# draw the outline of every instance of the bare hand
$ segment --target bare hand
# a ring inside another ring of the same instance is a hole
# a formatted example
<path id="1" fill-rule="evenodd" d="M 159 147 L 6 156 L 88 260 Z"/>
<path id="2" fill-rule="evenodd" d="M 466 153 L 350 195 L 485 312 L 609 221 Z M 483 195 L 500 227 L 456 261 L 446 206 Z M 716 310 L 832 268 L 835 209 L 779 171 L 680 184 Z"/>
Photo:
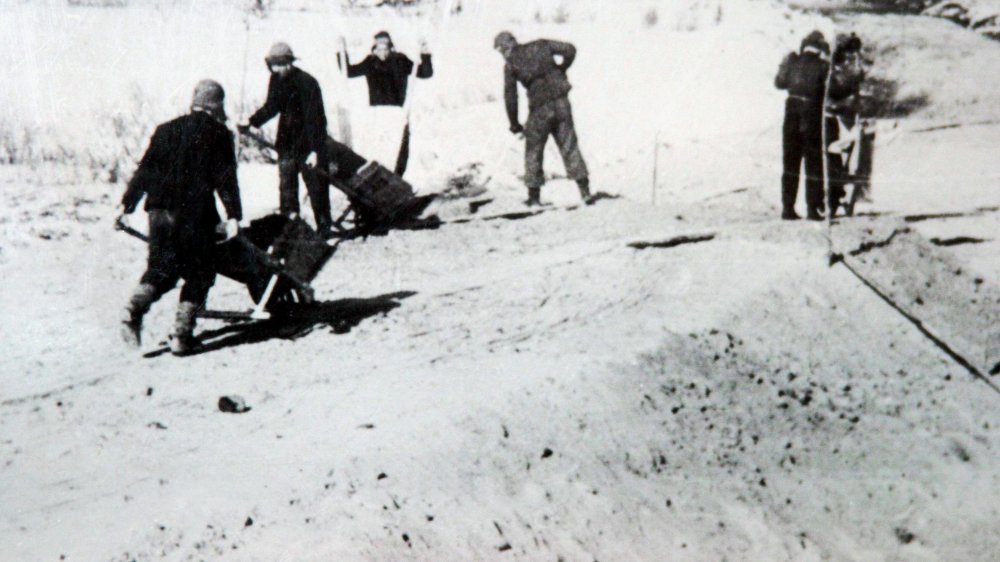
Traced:
<path id="1" fill-rule="evenodd" d="M 230 240 L 238 235 L 239 231 L 239 226 L 238 222 L 235 218 L 231 218 L 226 221 L 225 225 L 225 229 L 226 241 Z"/>
<path id="2" fill-rule="evenodd" d="M 114 222 L 114 226 L 116 230 L 123 230 L 131 226 L 130 225 L 128 220 L 129 214 L 125 212 L 124 208 L 120 208 L 120 212 L 116 217 Z"/>

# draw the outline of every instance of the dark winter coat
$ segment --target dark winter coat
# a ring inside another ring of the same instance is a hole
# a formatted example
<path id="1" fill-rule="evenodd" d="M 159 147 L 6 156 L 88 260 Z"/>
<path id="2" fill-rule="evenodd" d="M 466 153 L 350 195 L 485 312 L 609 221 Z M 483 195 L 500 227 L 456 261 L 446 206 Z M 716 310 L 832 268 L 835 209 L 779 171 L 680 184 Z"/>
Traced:
<path id="1" fill-rule="evenodd" d="M 242 214 L 233 136 L 225 126 L 204 112 L 196 111 L 160 125 L 153 134 L 149 146 L 127 188 L 122 200 L 126 212 L 133 212 L 145 194 L 146 198 L 145 209 L 150 212 L 166 211 L 169 215 L 170 232 L 161 233 L 162 242 L 179 253 L 178 259 L 185 263 L 199 263 L 204 255 L 209 254 L 214 244 L 215 229 L 220 221 L 214 196 L 217 192 L 229 218 L 241 220 Z"/>
<path id="2" fill-rule="evenodd" d="M 327 134 L 327 120 L 325 114 L 321 89 L 317 81 L 310 75 L 297 67 L 293 67 L 287 77 L 282 77 L 276 73 L 272 73 L 269 84 L 267 99 L 264 104 L 249 120 L 250 126 L 259 127 L 280 113 L 275 147 L 279 155 L 300 158 L 314 151 L 321 151 L 324 147 Z"/>
<path id="3" fill-rule="evenodd" d="M 176 213 L 180 221 L 200 219 L 214 228 L 219 221 L 213 193 L 218 193 L 229 218 L 242 219 L 242 214 L 239 190 L 237 181 L 235 151 L 232 133 L 222 124 L 206 113 L 195 111 L 158 126 L 142 159 L 121 201 L 127 212 L 133 212 L 146 194 L 145 210 L 166 210 Z"/>
<path id="4" fill-rule="evenodd" d="M 841 114 L 847 111 L 856 112 L 862 83 L 865 77 L 864 70 L 860 64 L 847 62 L 836 64 L 832 67 L 828 95 L 828 107 L 831 113 Z"/>
<path id="5" fill-rule="evenodd" d="M 527 89 L 529 112 L 550 102 L 567 96 L 571 88 L 565 73 L 573 63 L 576 55 L 576 49 L 571 43 L 541 39 L 528 43 L 515 45 L 506 60 L 504 71 L 504 96 L 506 109 L 511 125 L 519 123 L 517 81 Z M 563 60 L 561 64 L 557 64 L 554 59 L 554 55 L 560 55 Z"/>
<path id="6" fill-rule="evenodd" d="M 801 53 L 789 53 L 780 64 L 774 83 L 776 88 L 788 91 L 789 95 L 821 103 L 826 85 L 827 72 L 830 65 L 817 54 L 808 51 Z"/>
<path id="7" fill-rule="evenodd" d="M 403 54 L 392 51 L 384 62 L 374 55 L 367 56 L 361 63 L 353 65 L 348 62 L 348 68 L 347 73 L 350 78 L 365 76 L 368 84 L 370 106 L 402 106 L 405 102 L 409 77 L 413 69 L 414 63 Z M 423 79 L 433 77 L 433 68 L 430 54 L 421 54 L 421 62 L 417 69 L 416 77 Z"/>
<path id="8" fill-rule="evenodd" d="M 780 64 L 774 83 L 777 88 L 787 90 L 789 95 L 786 104 L 786 125 L 791 121 L 798 123 L 799 130 L 811 138 L 818 135 L 821 126 L 823 101 L 829 66 L 817 53 L 806 51 L 800 53 L 789 53 Z"/>

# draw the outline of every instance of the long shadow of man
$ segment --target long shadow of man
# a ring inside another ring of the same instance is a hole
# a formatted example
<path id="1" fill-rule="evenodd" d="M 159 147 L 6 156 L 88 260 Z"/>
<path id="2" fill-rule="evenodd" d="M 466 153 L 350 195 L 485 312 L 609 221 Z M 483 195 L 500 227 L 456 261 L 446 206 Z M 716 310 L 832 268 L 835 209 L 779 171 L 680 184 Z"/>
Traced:
<path id="1" fill-rule="evenodd" d="M 270 319 L 262 320 L 235 320 L 227 326 L 202 332 L 199 336 L 204 346 L 197 354 L 207 353 L 227 348 L 260 343 L 273 339 L 295 340 L 325 326 L 329 327 L 334 334 L 346 334 L 366 319 L 387 314 L 400 306 L 400 301 L 416 294 L 412 291 L 402 291 L 369 298 L 349 298 L 291 306 L 285 310 L 276 310 Z M 168 352 L 166 347 L 145 354 L 146 358 L 158 357 Z"/>

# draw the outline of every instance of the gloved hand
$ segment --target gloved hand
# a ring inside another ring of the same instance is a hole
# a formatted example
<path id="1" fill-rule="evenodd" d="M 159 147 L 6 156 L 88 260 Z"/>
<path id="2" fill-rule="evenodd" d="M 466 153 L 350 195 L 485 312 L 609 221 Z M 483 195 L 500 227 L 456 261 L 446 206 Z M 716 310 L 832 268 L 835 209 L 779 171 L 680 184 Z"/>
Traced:
<path id="1" fill-rule="evenodd" d="M 518 123 L 513 123 L 510 127 L 510 132 L 514 134 L 519 134 L 524 132 L 524 128 Z"/>
<path id="2" fill-rule="evenodd" d="M 237 125 L 237 131 L 241 134 L 246 134 L 250 132 L 251 128 L 251 126 L 247 123 L 242 123 Z"/>
<path id="3" fill-rule="evenodd" d="M 315 151 L 313 151 L 306 157 L 305 163 L 308 167 L 312 168 L 316 166 L 318 161 L 318 157 Z"/>

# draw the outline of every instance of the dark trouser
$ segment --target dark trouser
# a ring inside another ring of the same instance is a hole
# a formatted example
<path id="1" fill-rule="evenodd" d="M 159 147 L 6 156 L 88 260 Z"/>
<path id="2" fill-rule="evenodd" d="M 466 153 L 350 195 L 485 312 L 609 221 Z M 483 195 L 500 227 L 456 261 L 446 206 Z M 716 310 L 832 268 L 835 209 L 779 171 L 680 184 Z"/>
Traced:
<path id="1" fill-rule="evenodd" d="M 834 214 L 844 196 L 848 176 L 845 158 L 841 155 L 828 153 L 827 160 L 827 170 L 829 186 L 829 191 L 827 195 L 827 203 L 830 214 Z M 839 140 L 839 124 L 837 116 L 830 116 L 825 119 L 827 148 L 832 143 Z"/>
<path id="2" fill-rule="evenodd" d="M 147 268 L 141 279 L 141 283 L 153 287 L 155 291 L 150 302 L 154 302 L 175 286 L 180 279 L 185 280 L 180 295 L 180 301 L 194 304 L 199 306 L 203 305 L 215 280 L 215 272 L 213 264 L 213 248 L 206 245 L 215 243 L 210 238 L 211 229 L 205 235 L 206 240 L 199 240 L 194 237 L 181 243 L 175 214 L 164 210 L 150 210 L 148 214 L 149 218 L 149 240 Z"/>
<path id="3" fill-rule="evenodd" d="M 786 102 L 785 115 L 783 127 L 783 155 L 782 200 L 783 209 L 786 213 L 794 210 L 798 189 L 801 163 L 805 160 L 806 188 L 806 203 L 809 211 L 821 211 L 823 207 L 823 167 L 821 123 L 822 117 L 821 106 L 793 98 L 789 98 Z"/>
<path id="4" fill-rule="evenodd" d="M 328 183 L 324 180 L 313 170 L 306 166 L 304 156 L 286 155 L 279 155 L 279 176 L 280 210 L 283 215 L 300 214 L 298 194 L 299 182 L 297 177 L 301 174 L 304 180 L 314 214 L 317 228 L 323 230 L 332 224 Z M 316 168 L 326 169 L 325 162 L 326 158 L 321 156 Z"/>
<path id="5" fill-rule="evenodd" d="M 525 182 L 528 188 L 540 188 L 545 182 L 543 167 L 544 149 L 549 136 L 553 136 L 560 151 L 567 174 L 572 179 L 579 181 L 588 178 L 588 171 L 578 145 L 570 104 L 567 98 L 563 97 L 531 110 L 527 119 L 525 130 L 526 149 L 525 158 Z"/>
<path id="6" fill-rule="evenodd" d="M 400 149 L 398 154 L 394 172 L 396 175 L 402 177 L 406 170 L 409 156 L 410 130 L 408 122 L 404 128 Z"/>

